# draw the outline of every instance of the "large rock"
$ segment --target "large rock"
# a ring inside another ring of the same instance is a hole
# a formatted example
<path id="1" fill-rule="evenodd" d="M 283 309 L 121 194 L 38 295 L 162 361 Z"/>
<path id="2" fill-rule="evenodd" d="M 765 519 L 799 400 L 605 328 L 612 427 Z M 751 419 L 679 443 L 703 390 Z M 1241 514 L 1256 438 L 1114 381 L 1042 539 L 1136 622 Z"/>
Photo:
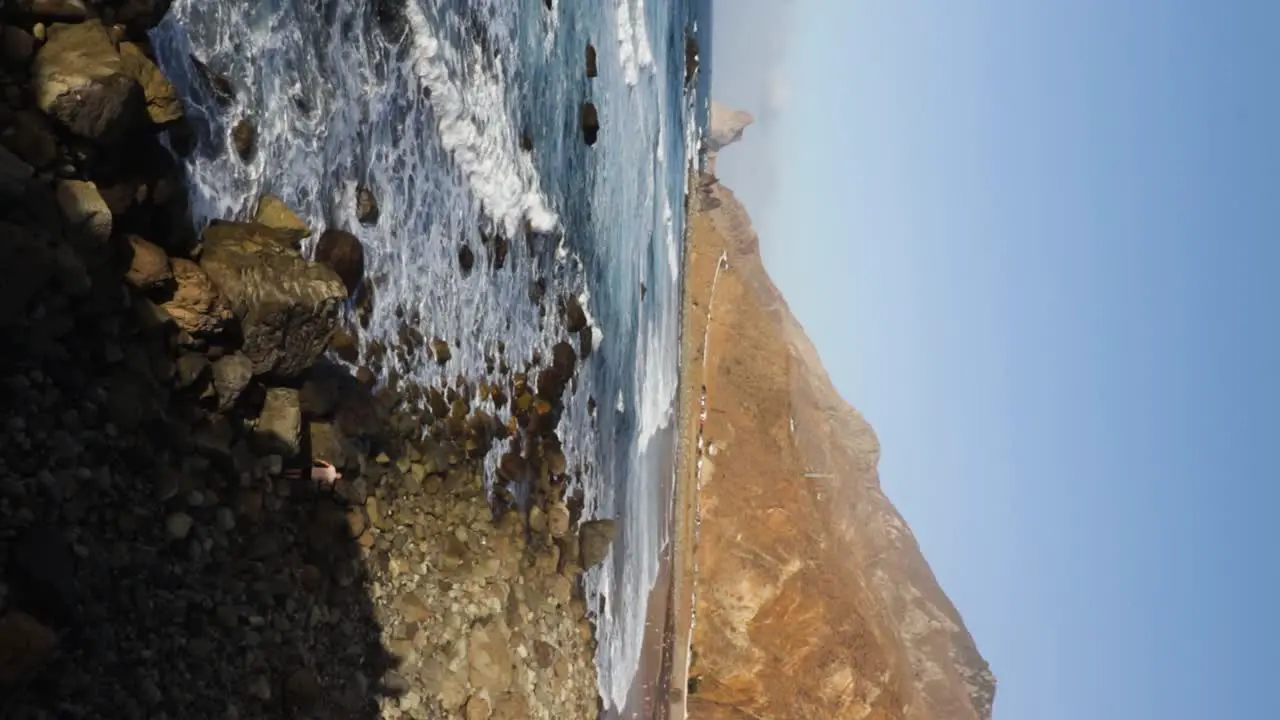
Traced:
<path id="1" fill-rule="evenodd" d="M 255 374 L 272 373 L 285 377 L 295 376 L 310 367 L 323 352 L 337 326 L 338 314 L 347 294 L 341 278 L 328 267 L 305 260 L 297 251 L 279 243 L 270 229 L 251 223 L 218 223 L 204 230 L 201 266 L 229 301 L 233 312 L 240 321 L 243 339 L 242 351 L 253 361 Z"/>
<path id="2" fill-rule="evenodd" d="M 279 198 L 273 195 L 265 194 L 259 199 L 254 218 L 255 222 L 278 231 L 282 237 L 289 237 L 290 244 L 295 247 L 303 239 L 309 236 L 312 232 L 303 220 Z"/>
<path id="3" fill-rule="evenodd" d="M 581 525 L 579 532 L 579 540 L 582 566 L 588 569 L 602 562 L 607 556 L 611 545 L 616 535 L 616 523 L 611 518 L 586 522 Z"/>
<path id="4" fill-rule="evenodd" d="M 99 191 L 95 183 L 89 181 L 71 180 L 60 180 L 56 188 L 56 195 L 59 206 L 69 226 L 75 230 L 81 238 L 97 243 L 105 243 L 111 235 L 113 223 L 112 212 Z"/>
<path id="5" fill-rule="evenodd" d="M 511 687 L 513 676 L 512 658 L 504 622 L 499 618 L 493 618 L 472 628 L 468 641 L 469 681 L 473 688 L 487 691 L 491 696 L 504 692 Z"/>
<path id="6" fill-rule="evenodd" d="M 7 25 L 0 25 L 0 62 L 9 68 L 15 70 L 25 70 L 35 50 L 36 41 L 32 35 L 19 28 Z"/>
<path id="7" fill-rule="evenodd" d="M 130 73 L 106 30 L 98 20 L 75 24 L 54 24 L 48 30 L 47 41 L 36 54 L 32 67 L 32 84 L 37 106 L 74 134 L 98 142 L 110 142 L 144 122 L 147 114 L 143 90 Z"/>
<path id="8" fill-rule="evenodd" d="M 128 239 L 131 252 L 130 266 L 125 277 L 126 281 L 135 288 L 145 291 L 163 287 L 173 279 L 173 273 L 169 259 L 163 249 L 136 235 L 130 235 Z"/>
<path id="9" fill-rule="evenodd" d="M 66 21 L 75 22 L 83 20 L 88 16 L 88 12 L 85 0 L 16 0 L 15 4 L 20 11 L 40 20 Z"/>
<path id="10" fill-rule="evenodd" d="M 263 450 L 290 456 L 297 454 L 299 449 L 302 416 L 298 391 L 290 388 L 271 388 L 267 392 L 264 404 L 258 419 L 256 438 Z"/>
<path id="11" fill-rule="evenodd" d="M 126 71 L 139 85 L 142 89 L 146 104 L 147 113 L 153 123 L 160 125 L 175 121 L 183 117 L 183 108 L 181 100 L 176 89 L 155 64 L 135 43 L 125 42 L 119 45 L 119 53 Z"/>
<path id="12" fill-rule="evenodd" d="M 160 305 L 170 315 L 181 329 L 195 337 L 215 335 L 225 330 L 233 318 L 231 306 L 201 267 L 192 261 L 182 258 L 172 258 L 171 269 L 175 287 L 173 296 Z"/>
<path id="13" fill-rule="evenodd" d="M 310 422 L 309 428 L 311 447 L 311 453 L 314 458 L 326 460 L 339 468 L 347 467 L 349 461 L 355 457 L 356 452 L 347 438 L 332 423 L 322 422 Z"/>
<path id="14" fill-rule="evenodd" d="M 57 159 L 58 153 L 57 141 L 46 117 L 34 109 L 15 112 L 11 125 L 0 132 L 0 143 L 12 153 L 35 168 L 47 168 Z"/>
<path id="15" fill-rule="evenodd" d="M 253 371 L 253 362 L 242 353 L 237 352 L 220 358 L 212 364 L 213 384 L 217 396 L 219 409 L 226 410 L 232 406 L 252 379 Z"/>
<path id="16" fill-rule="evenodd" d="M 322 234 L 316 246 L 315 259 L 333 269 L 342 280 L 349 294 L 354 294 L 364 276 L 365 262 L 363 246 L 352 233 L 335 229 L 329 229 Z"/>

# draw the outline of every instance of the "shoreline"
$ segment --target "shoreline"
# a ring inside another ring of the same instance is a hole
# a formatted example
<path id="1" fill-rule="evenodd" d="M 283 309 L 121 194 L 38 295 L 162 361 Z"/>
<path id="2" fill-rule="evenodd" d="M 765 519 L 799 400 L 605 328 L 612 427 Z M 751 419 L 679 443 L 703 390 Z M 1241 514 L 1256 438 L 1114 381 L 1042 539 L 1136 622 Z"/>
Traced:
<path id="1" fill-rule="evenodd" d="M 696 578 L 695 554 L 697 537 L 700 422 L 698 405 L 706 399 L 700 390 L 705 347 L 690 339 L 704 338 L 705 319 L 694 328 L 689 284 L 693 259 L 692 237 L 693 219 L 698 210 L 696 186 L 699 170 L 690 167 L 690 191 L 685 204 L 687 219 L 682 258 L 682 278 L 680 295 L 679 374 L 677 393 L 677 416 L 673 449 L 674 469 L 666 481 L 671 484 L 666 521 L 670 529 L 670 541 L 659 558 L 659 574 L 647 598 L 644 642 L 639 666 L 625 707 L 602 713 L 601 718 L 635 720 L 683 720 L 687 716 L 685 703 L 691 654 Z"/>
<path id="2" fill-rule="evenodd" d="M 702 403 L 702 383 L 706 347 L 693 344 L 698 336 L 692 320 L 698 316 L 694 311 L 690 286 L 695 256 L 693 241 L 695 220 L 699 211 L 697 184 L 700 170 L 691 166 L 686 212 L 685 242 L 682 251 L 682 276 L 680 306 L 680 372 L 677 396 L 678 410 L 671 555 L 672 569 L 667 630 L 663 645 L 669 650 L 669 661 L 664 668 L 669 690 L 663 718 L 684 719 L 687 715 L 687 691 L 692 653 L 692 641 L 696 596 L 696 558 L 699 487 L 697 473 L 700 445 L 700 416 L 695 409 L 695 402 Z"/>

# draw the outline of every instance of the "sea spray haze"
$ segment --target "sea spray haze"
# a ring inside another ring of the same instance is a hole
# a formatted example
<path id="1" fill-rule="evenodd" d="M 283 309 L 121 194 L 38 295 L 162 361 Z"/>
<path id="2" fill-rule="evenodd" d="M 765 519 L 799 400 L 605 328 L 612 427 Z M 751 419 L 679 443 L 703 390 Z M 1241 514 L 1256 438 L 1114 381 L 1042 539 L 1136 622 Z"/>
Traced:
<path id="1" fill-rule="evenodd" d="M 637 666 L 647 598 L 667 536 L 678 345 L 678 303 L 686 178 L 706 109 L 701 90 L 685 86 L 685 37 L 707 10 L 686 0 L 631 0 L 534 2 L 518 0 L 290 0 L 219 2 L 177 0 L 152 39 L 161 65 L 186 97 L 200 143 L 185 163 L 195 221 L 247 215 L 262 192 L 278 195 L 314 228 L 337 227 L 358 233 L 375 298 L 362 338 L 395 347 L 404 325 L 450 342 L 454 359 L 444 368 L 418 354 L 387 353 L 381 373 L 432 384 L 461 373 L 480 375 L 500 340 L 511 358 L 549 357 L 551 345 L 568 337 L 558 308 L 566 296 L 578 297 L 591 316 L 593 349 L 569 394 L 559 429 L 588 516 L 617 517 L 621 531 L 610 558 L 586 575 L 588 602 L 598 616 L 600 692 L 611 707 L 625 698 Z M 256 129 L 255 149 L 246 163 L 231 149 L 233 127 L 246 118 Z M 597 144 L 587 146 L 578 127 L 582 102 L 594 103 L 602 126 Z M 356 188 L 371 188 L 381 211 L 376 225 L 356 221 Z M 511 240 L 503 268 L 492 268 L 492 244 L 498 236 Z M 465 246 L 478 257 L 476 272 L 460 273 L 457 258 Z M 584 53 L 589 42 L 597 52 L 598 76 L 587 78 Z M 209 73 L 230 81 L 232 94 L 215 92 Z M 533 301 L 529 287 L 543 281 L 548 292 Z M 595 416 L 587 410 L 589 397 L 599 400 Z"/>

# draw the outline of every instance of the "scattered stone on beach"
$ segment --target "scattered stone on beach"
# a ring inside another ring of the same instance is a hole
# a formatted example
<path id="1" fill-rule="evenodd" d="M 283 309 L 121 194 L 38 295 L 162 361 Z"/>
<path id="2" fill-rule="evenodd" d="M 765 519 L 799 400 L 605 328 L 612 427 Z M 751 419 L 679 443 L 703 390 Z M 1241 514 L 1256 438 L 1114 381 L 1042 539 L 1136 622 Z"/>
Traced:
<path id="1" fill-rule="evenodd" d="M 579 540 L 582 566 L 588 570 L 603 561 L 607 556 L 611 545 L 616 535 L 616 523 L 611 518 L 584 522 L 579 529 Z"/>
<path id="2" fill-rule="evenodd" d="M 585 311 L 577 297 L 572 295 L 567 295 L 564 299 L 563 304 L 563 308 L 566 330 L 570 333 L 578 333 L 588 327 L 588 319 Z"/>
<path id="3" fill-rule="evenodd" d="M 594 103 L 589 102 L 585 102 L 581 104 L 580 113 L 580 124 L 583 135 L 584 142 L 589 146 L 593 146 L 597 141 L 600 127 L 598 112 Z"/>
<path id="4" fill-rule="evenodd" d="M 452 357 L 452 353 L 449 345 L 446 340 L 437 337 L 432 339 L 431 344 L 431 348 L 432 354 L 438 364 L 443 365 L 449 362 Z"/>

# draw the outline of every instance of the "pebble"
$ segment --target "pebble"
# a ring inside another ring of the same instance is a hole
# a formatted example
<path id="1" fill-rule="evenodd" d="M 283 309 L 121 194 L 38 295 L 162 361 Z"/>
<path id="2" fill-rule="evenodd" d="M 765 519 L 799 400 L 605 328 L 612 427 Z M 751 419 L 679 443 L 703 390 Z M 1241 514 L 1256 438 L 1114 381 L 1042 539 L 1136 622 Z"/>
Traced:
<path id="1" fill-rule="evenodd" d="M 180 540 L 186 538 L 194 524 L 194 519 L 186 513 L 182 512 L 176 512 L 170 514 L 166 519 L 166 529 L 170 537 L 175 540 Z"/>
<path id="2" fill-rule="evenodd" d="M 271 700 L 272 692 L 271 685 L 268 679 L 262 675 L 256 675 L 250 682 L 247 690 L 250 695 L 263 701 Z"/>

